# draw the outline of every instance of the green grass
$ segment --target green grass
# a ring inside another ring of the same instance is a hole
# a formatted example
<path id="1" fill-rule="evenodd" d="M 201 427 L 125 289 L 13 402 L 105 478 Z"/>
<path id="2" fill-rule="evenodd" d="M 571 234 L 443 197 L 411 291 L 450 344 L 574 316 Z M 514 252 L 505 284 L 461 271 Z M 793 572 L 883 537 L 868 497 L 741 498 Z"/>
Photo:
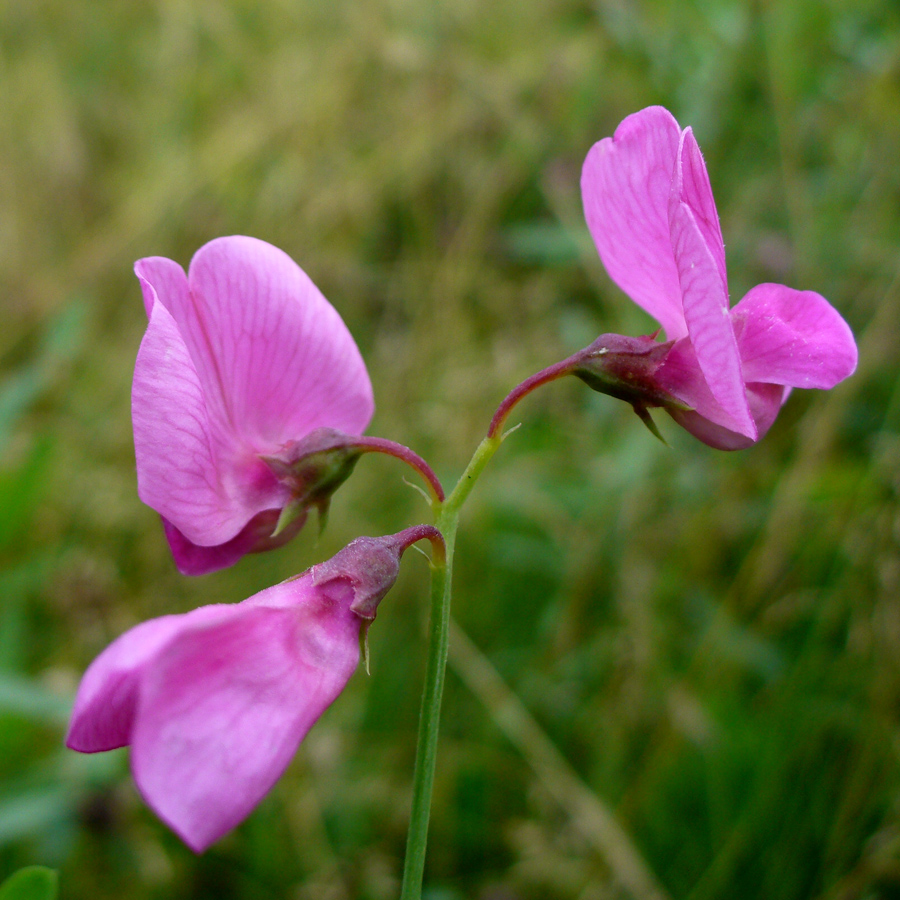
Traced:
<path id="1" fill-rule="evenodd" d="M 900 11 L 886 0 L 780 2 L 572 0 L 274 2 L 9 3 L 0 22 L 0 646 L 0 877 L 27 863 L 59 869 L 62 898 L 384 900 L 398 894 L 424 655 L 426 566 L 410 556 L 371 633 L 372 677 L 359 674 L 307 740 L 285 777 L 244 826 L 197 859 L 142 806 L 121 754 L 84 759 L 61 749 L 65 704 L 86 665 L 110 640 L 145 617 L 243 598 L 333 553 L 354 536 L 390 532 L 427 519 L 427 509 L 390 460 L 365 458 L 334 500 L 327 533 L 196 581 L 176 575 L 155 516 L 136 499 L 129 415 L 130 372 L 145 323 L 132 261 L 165 254 L 186 265 L 197 246 L 219 234 L 248 233 L 280 245 L 304 267 L 354 331 L 372 374 L 378 408 L 371 432 L 409 444 L 451 482 L 463 468 L 501 398 L 514 384 L 606 331 L 641 333 L 651 324 L 607 279 L 582 221 L 578 180 L 586 150 L 637 108 L 661 102 L 695 130 L 709 166 L 726 240 L 732 297 L 766 279 L 820 291 L 848 318 L 861 345 L 859 373 L 829 394 L 796 392 L 765 441 L 743 454 L 717 454 L 661 421 L 670 449 L 654 441 L 628 409 L 568 381 L 552 384 L 516 410 L 524 425 L 500 450 L 462 517 L 454 616 L 484 657 L 455 656 L 448 685 L 426 881 L 432 900 L 591 900 L 629 895 L 601 815 L 611 810 L 660 889 L 678 900 L 843 900 L 900 896 L 900 405 L 896 343 L 900 328 Z M 501 722 L 496 714 L 497 683 L 522 701 L 521 717 Z"/>

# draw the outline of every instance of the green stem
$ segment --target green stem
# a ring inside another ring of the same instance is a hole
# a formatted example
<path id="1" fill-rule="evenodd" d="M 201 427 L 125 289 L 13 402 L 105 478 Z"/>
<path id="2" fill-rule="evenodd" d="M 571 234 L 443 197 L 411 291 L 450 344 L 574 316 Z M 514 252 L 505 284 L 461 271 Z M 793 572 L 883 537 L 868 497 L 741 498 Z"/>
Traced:
<path id="1" fill-rule="evenodd" d="M 425 680 L 419 726 L 413 785 L 412 805 L 401 893 L 401 900 L 420 900 L 421 896 L 431 802 L 436 764 L 440 714 L 449 643 L 452 568 L 459 511 L 481 473 L 503 439 L 495 435 L 484 439 L 477 449 L 464 473 L 446 501 L 437 507 L 436 526 L 444 538 L 446 549 L 446 563 L 433 565 L 430 618 Z"/>
<path id="2" fill-rule="evenodd" d="M 450 512 L 456 519 L 460 508 L 464 503 L 482 472 L 502 442 L 503 437 L 498 434 L 484 438 L 478 447 L 463 474 L 443 505 L 443 511 Z"/>

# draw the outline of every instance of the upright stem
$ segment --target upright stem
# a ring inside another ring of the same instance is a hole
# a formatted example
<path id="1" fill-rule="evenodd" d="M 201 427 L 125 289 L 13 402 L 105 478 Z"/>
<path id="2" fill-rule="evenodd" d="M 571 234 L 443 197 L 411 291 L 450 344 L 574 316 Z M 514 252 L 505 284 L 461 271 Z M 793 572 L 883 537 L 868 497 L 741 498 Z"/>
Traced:
<path id="1" fill-rule="evenodd" d="M 413 784 L 413 797 L 401 893 L 401 900 L 420 900 L 421 896 L 438 741 L 440 712 L 449 646 L 450 610 L 453 559 L 460 507 L 472 489 L 478 477 L 501 443 L 500 436 L 486 437 L 477 449 L 464 473 L 446 501 L 438 507 L 436 526 L 444 536 L 446 554 L 445 563 L 435 562 L 432 575 L 430 619 L 425 679 L 419 725 Z"/>
<path id="2" fill-rule="evenodd" d="M 453 515 L 448 522 L 439 514 L 438 525 L 444 536 L 446 552 L 446 563 L 435 567 L 432 574 L 430 620 L 425 680 L 419 724 L 417 749 L 414 773 L 412 804 L 400 900 L 418 900 L 421 896 L 433 784 L 436 764 L 440 712 L 448 651 L 450 601 L 452 566 L 457 520 Z"/>
<path id="3" fill-rule="evenodd" d="M 446 548 L 445 563 L 433 560 L 430 618 L 425 680 L 419 724 L 417 749 L 414 773 L 412 806 L 400 900 L 420 900 L 421 896 L 438 741 L 440 712 L 449 644 L 451 587 L 454 550 L 460 509 L 487 464 L 503 440 L 502 430 L 504 422 L 516 404 L 537 387 L 572 373 L 581 359 L 580 353 L 535 374 L 510 392 L 495 413 L 488 431 L 450 495 L 442 503 L 438 497 L 433 503 L 436 515 L 436 526 L 443 535 Z"/>

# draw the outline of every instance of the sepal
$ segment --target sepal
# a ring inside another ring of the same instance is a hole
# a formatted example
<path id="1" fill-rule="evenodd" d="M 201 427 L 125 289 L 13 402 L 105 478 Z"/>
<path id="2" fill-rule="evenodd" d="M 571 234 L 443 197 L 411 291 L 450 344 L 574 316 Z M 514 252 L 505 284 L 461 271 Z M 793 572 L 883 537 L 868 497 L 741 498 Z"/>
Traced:
<path id="1" fill-rule="evenodd" d="M 658 343 L 653 335 L 632 337 L 609 333 L 601 335 L 597 340 L 574 357 L 572 373 L 594 390 L 624 401 L 630 404 L 640 419 L 655 436 L 665 443 L 648 411 L 652 408 L 663 408 L 669 411 L 685 412 L 692 409 L 664 387 L 655 376 L 667 358 L 675 342 Z"/>
<path id="2" fill-rule="evenodd" d="M 320 527 L 324 528 L 332 495 L 349 477 L 363 451 L 359 445 L 359 438 L 325 427 L 314 430 L 302 440 L 286 444 L 277 455 L 265 455 L 260 457 L 283 487 L 287 488 L 291 498 L 282 510 L 272 536 L 276 537 L 298 518 L 305 515 L 311 507 L 315 507 L 319 513 Z"/>

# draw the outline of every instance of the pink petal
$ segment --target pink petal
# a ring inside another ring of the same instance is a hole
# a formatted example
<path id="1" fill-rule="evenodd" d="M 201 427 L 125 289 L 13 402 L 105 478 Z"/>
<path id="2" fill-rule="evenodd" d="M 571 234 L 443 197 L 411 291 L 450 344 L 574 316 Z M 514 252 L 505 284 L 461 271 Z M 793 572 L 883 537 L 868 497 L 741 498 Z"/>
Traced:
<path id="1" fill-rule="evenodd" d="M 790 391 L 781 386 L 753 383 L 745 385 L 749 410 L 757 433 L 755 439 L 735 431 L 731 419 L 712 394 L 698 364 L 695 351 L 689 339 L 684 339 L 674 345 L 654 375 L 658 385 L 692 408 L 689 412 L 667 409 L 673 419 L 701 441 L 719 449 L 731 450 L 748 447 L 765 435 Z"/>
<path id="2" fill-rule="evenodd" d="M 725 450 L 745 449 L 757 441 L 729 429 L 701 415 L 695 411 L 680 411 L 669 407 L 668 412 L 676 422 L 701 441 L 716 449 Z M 747 394 L 751 413 L 758 432 L 757 440 L 762 439 L 770 428 L 791 389 L 779 385 L 752 383 L 747 385 Z"/>
<path id="3" fill-rule="evenodd" d="M 249 237 L 225 237 L 206 244 L 194 256 L 189 271 L 190 305 L 172 311 L 195 363 L 213 421 L 254 453 L 274 453 L 287 441 L 301 438 L 317 427 L 330 427 L 353 435 L 363 432 L 373 413 L 372 389 L 362 358 L 343 321 L 302 270 L 285 253 L 266 243 Z"/>
<path id="4" fill-rule="evenodd" d="M 306 520 L 306 515 L 302 514 L 297 517 L 274 538 L 271 537 L 280 516 L 280 510 L 267 510 L 256 515 L 236 536 L 225 543 L 213 546 L 201 546 L 192 543 L 171 523 L 163 517 L 164 531 L 177 567 L 183 575 L 198 576 L 229 567 L 245 555 L 277 548 L 289 542 L 302 528 Z"/>
<path id="5" fill-rule="evenodd" d="M 153 663 L 154 656 L 168 641 L 182 629 L 187 619 L 213 620 L 236 607 L 207 606 L 186 615 L 170 615 L 144 622 L 125 633 L 106 648 L 92 663 L 83 677 L 76 696 L 66 744 L 71 749 L 88 753 L 106 751 L 127 745 L 130 741 L 137 707 L 141 679 L 146 666 Z"/>
<path id="6" fill-rule="evenodd" d="M 655 374 L 656 381 L 661 387 L 692 408 L 693 412 L 704 419 L 726 428 L 732 425 L 732 419 L 714 397 L 699 365 L 695 350 L 688 337 L 674 344 Z"/>
<path id="7" fill-rule="evenodd" d="M 244 819 L 278 779 L 311 726 L 339 694 L 357 665 L 360 620 L 346 609 L 339 610 L 309 594 L 312 601 L 296 609 L 242 603 L 234 615 L 207 627 L 185 628 L 162 648 L 144 674 L 132 742 L 132 767 L 137 785 L 150 806 L 198 853 Z M 277 595 L 307 589 L 308 582 L 302 579 L 269 589 Z"/>
<path id="8" fill-rule="evenodd" d="M 132 408 L 139 495 L 146 504 L 177 525 L 192 544 L 216 545 L 232 539 L 258 511 L 283 505 L 285 493 L 263 462 L 252 457 L 239 461 L 234 448 L 226 446 L 209 419 L 205 394 L 191 357 L 167 305 L 157 301 L 151 305 L 150 322 L 137 356 L 132 394 Z M 149 282 L 141 281 L 147 297 L 157 294 Z"/>
<path id="9" fill-rule="evenodd" d="M 684 313 L 689 336 L 701 371 L 713 396 L 727 416 L 726 427 L 753 440 L 757 439 L 757 431 L 750 414 L 737 344 L 729 313 L 727 292 L 714 254 L 689 204 L 685 199 L 684 169 L 680 152 L 669 209 L 671 241 L 680 280 Z"/>
<path id="10" fill-rule="evenodd" d="M 811 291 L 798 291 L 779 284 L 761 284 L 751 289 L 734 308 L 732 314 L 745 378 L 749 381 L 765 382 L 795 387 L 829 389 L 855 371 L 857 360 L 857 349 L 850 327 L 824 297 Z"/>
<path id="11" fill-rule="evenodd" d="M 189 291 L 187 277 L 181 266 L 169 259 L 162 257 L 149 257 L 136 261 L 134 269 L 141 285 L 146 313 L 150 319 L 154 303 L 161 302 L 169 308 L 182 306 L 186 303 Z"/>
<path id="12" fill-rule="evenodd" d="M 680 152 L 681 170 L 681 200 L 688 205 L 706 244 L 715 261 L 725 291 L 727 304 L 727 281 L 724 244 L 718 215 L 705 163 L 691 128 L 687 127 L 682 135 Z"/>
<path id="13" fill-rule="evenodd" d="M 642 308 L 661 323 L 668 339 L 679 339 L 687 333 L 681 303 L 681 287 L 670 240 L 668 205 L 680 135 L 679 126 L 670 113 L 661 107 L 650 107 L 628 117 L 618 127 L 613 137 L 602 140 L 593 146 L 585 160 L 581 181 L 583 201 L 587 223 L 601 258 L 612 279 Z"/>

